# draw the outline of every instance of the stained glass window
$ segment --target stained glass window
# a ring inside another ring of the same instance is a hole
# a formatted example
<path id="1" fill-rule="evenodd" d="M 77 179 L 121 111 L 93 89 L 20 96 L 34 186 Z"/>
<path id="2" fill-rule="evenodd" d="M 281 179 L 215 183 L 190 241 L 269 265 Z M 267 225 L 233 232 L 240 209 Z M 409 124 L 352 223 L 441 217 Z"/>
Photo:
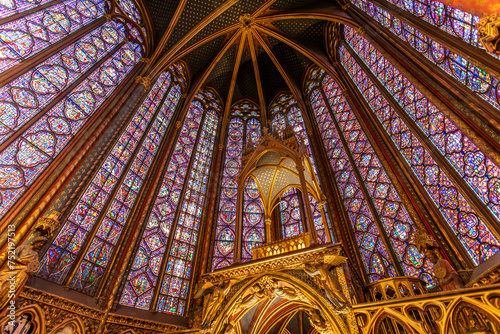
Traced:
<path id="1" fill-rule="evenodd" d="M 213 259 L 213 269 L 223 268 L 232 264 L 234 256 L 234 248 L 237 198 L 237 183 L 236 178 L 239 174 L 241 167 L 241 156 L 243 148 L 244 124 L 242 118 L 236 117 L 231 119 L 229 126 L 226 150 L 226 156 L 223 174 L 219 214 L 217 226 L 215 245 Z"/>
<path id="2" fill-rule="evenodd" d="M 20 62 L 30 57 L 86 25 L 104 14 L 106 10 L 104 1 L 98 1 L 95 3 L 89 0 L 84 1 L 70 0 L 53 6 L 46 9 L 5 24 L 0 27 L 0 73 Z M 75 50 L 75 54 L 83 56 L 82 51 Z M 71 69 L 72 62 L 69 58 L 67 62 Z M 77 46 L 73 45 L 72 48 L 81 49 Z M 90 58 L 94 58 L 94 54 L 90 53 Z M 75 59 L 72 63 L 77 63 Z"/>
<path id="3" fill-rule="evenodd" d="M 335 125 L 320 91 L 320 85 L 310 93 L 310 99 L 312 107 L 315 113 L 316 119 L 331 167 L 333 171 L 337 187 L 350 220 L 354 235 L 368 278 L 372 282 L 391 276 L 392 277 L 397 276 L 395 269 L 381 235 L 380 229 L 375 221 L 366 198 L 355 173 L 355 168 L 349 159 L 346 149 L 343 145 Z"/>
<path id="4" fill-rule="evenodd" d="M 316 173 L 316 168 L 312 152 L 306 130 L 305 124 L 301 114 L 301 112 L 294 98 L 289 94 L 282 94 L 277 96 L 271 104 L 270 113 L 271 111 L 271 126 L 273 131 L 278 133 L 281 138 L 283 138 L 284 131 L 287 124 L 289 124 L 293 129 L 296 137 L 299 142 L 302 141 L 305 145 L 315 173 Z M 316 231 L 320 242 L 326 242 L 326 236 L 324 233 L 324 227 L 316 226 L 321 229 Z M 311 208 L 313 212 L 319 212 L 318 203 L 315 201 L 311 203 Z M 331 231 L 331 225 L 327 215 L 326 219 Z M 307 220 L 307 216 L 302 218 Z"/>
<path id="5" fill-rule="evenodd" d="M 2 200 L 0 210 L 0 215 L 3 216 L 15 202 L 58 155 L 104 102 L 111 95 L 141 58 L 141 46 L 132 42 L 127 42 L 70 92 L 64 96 L 62 100 L 35 121 L 36 122 L 20 135 L 6 148 L 0 154 L 0 160 L 4 163 L 0 168 L 0 175 L 5 175 L 0 193 Z"/>
<path id="6" fill-rule="evenodd" d="M 180 86 L 173 75 L 173 69 L 163 72 L 123 132 L 69 216 L 67 221 L 42 260 L 42 268 L 38 275 L 62 284 L 78 255 L 84 249 L 83 259 L 79 261 L 74 277 L 70 284 L 73 289 L 90 294 L 94 293 L 100 282 L 105 269 L 119 239 L 122 230 L 162 139 L 180 97 Z M 95 238 L 84 246 L 87 236 L 96 230 Z M 128 169 L 124 179 L 119 181 Z M 106 207 L 105 215 L 101 214 Z M 120 181 L 122 183 L 115 192 Z"/>
<path id="7" fill-rule="evenodd" d="M 100 0 L 32 1 L 14 0 L 0 1 L 0 14 L 2 24 L 0 28 L 0 73 L 14 69 L 19 76 L 0 86 L 0 142 L 5 147 L 0 153 L 1 165 L 0 218 L 4 215 L 65 148 L 104 103 L 124 81 L 141 58 L 145 50 L 143 45 L 132 35 L 127 26 L 130 22 L 127 16 L 115 17 L 100 25 L 95 22 L 108 11 L 108 2 Z M 28 10 L 27 15 L 9 16 Z M 22 64 L 27 60 L 31 62 L 29 67 Z M 92 29 L 84 28 L 93 23 Z"/>
<path id="8" fill-rule="evenodd" d="M 87 70 L 114 51 L 115 47 L 125 38 L 124 27 L 114 21 L 110 21 L 86 35 L 73 44 L 52 56 L 33 69 L 29 70 L 0 89 L 0 107 L 2 111 L 0 115 L 0 143 L 5 142 L 12 134 L 39 114 L 48 105 L 76 81 L 85 75 Z M 125 65 L 120 61 L 115 64 L 123 69 Z"/>
<path id="9" fill-rule="evenodd" d="M 165 273 L 161 287 L 158 302 L 156 309 L 161 312 L 183 315 L 186 304 L 195 251 L 208 182 L 208 178 L 218 124 L 218 113 L 212 109 L 206 114 L 201 135 L 194 158 L 181 208 L 180 216 L 174 233 L 172 246 L 170 250 Z"/>
<path id="10" fill-rule="evenodd" d="M 237 188 L 237 183 L 236 179 L 239 174 L 241 167 L 241 161 L 242 153 L 246 146 L 251 142 L 255 148 L 261 137 L 261 124 L 259 119 L 260 115 L 257 106 L 252 103 L 245 101 L 236 104 L 231 109 L 231 113 L 232 117 L 229 124 L 228 135 L 226 143 L 226 153 L 223 172 L 222 186 L 219 207 L 219 212 L 217 225 L 213 258 L 212 270 L 218 269 L 232 265 L 234 258 L 234 246 L 236 222 Z M 247 233 L 242 236 L 243 241 L 252 241 L 249 238 L 255 239 L 255 234 L 251 233 Z M 261 238 L 257 240 L 262 242 L 265 233 L 258 227 L 256 232 Z M 244 211 L 246 221 L 251 221 L 254 214 Z M 262 204 L 254 200 L 261 209 Z M 259 220 L 255 225 L 261 223 Z M 250 259 L 252 253 L 250 249 Z"/>
<path id="11" fill-rule="evenodd" d="M 250 177 L 246 180 L 244 192 L 243 224 L 242 225 L 243 234 L 242 243 L 242 262 L 251 261 L 253 257 L 253 253 L 252 249 L 257 246 L 262 245 L 265 241 L 265 232 L 264 209 L 260 195 L 260 192 L 254 179 Z"/>
<path id="12" fill-rule="evenodd" d="M 159 301 L 154 308 L 162 312 L 182 315 L 184 310 L 194 254 L 208 179 L 208 171 L 210 166 L 221 103 L 208 90 L 198 93 L 189 108 L 154 204 L 147 220 L 146 227 L 144 231 L 120 300 L 120 304 L 145 309 L 150 309 L 155 285 L 161 284 Z M 169 238 L 173 238 L 172 247 L 166 255 Z M 178 215 L 177 226 L 173 225 L 175 216 Z M 165 276 L 162 282 L 158 283 L 158 276 Z M 175 227 L 174 234 L 169 232 Z"/>
<path id="13" fill-rule="evenodd" d="M 141 17 L 140 13 L 135 4 L 132 0 L 117 0 L 118 4 L 120 7 L 132 20 L 138 24 L 141 24 Z"/>
<path id="14" fill-rule="evenodd" d="M 342 46 L 341 51 L 341 60 L 350 75 L 361 91 L 383 125 L 437 206 L 445 219 L 454 231 L 475 262 L 479 264 L 498 251 L 498 243 L 485 224 L 476 214 L 461 192 L 451 181 L 431 155 L 387 101 L 352 56 Z M 346 27 L 346 33 L 349 43 L 399 103 L 415 123 L 425 134 L 430 141 L 449 162 L 497 217 L 499 216 L 498 185 L 498 167 L 466 136 L 430 102 L 376 50 L 364 39 Z"/>
<path id="15" fill-rule="evenodd" d="M 470 44 L 477 47 L 483 48 L 478 40 L 479 36 L 476 26 L 479 21 L 479 17 L 450 6 L 446 5 L 442 2 L 434 0 L 388 0 L 388 1 L 446 32 L 450 34 L 458 37 Z"/>
<path id="16" fill-rule="evenodd" d="M 430 38 L 413 27 L 402 21 L 390 13 L 375 5 L 371 1 L 365 0 L 355 0 L 354 3 L 368 14 L 418 51 L 448 74 L 451 75 L 491 104 L 496 108 L 500 110 L 500 97 L 498 93 L 499 82 L 497 78 L 481 68 L 475 66 L 459 55 L 448 49 L 444 46 Z"/>
<path id="17" fill-rule="evenodd" d="M 284 192 L 280 201 L 279 206 L 280 216 L 282 229 L 282 233 L 284 238 L 288 238 L 299 235 L 304 233 L 303 226 L 301 207 L 302 203 L 301 203 L 299 194 L 297 189 L 293 188 L 289 188 L 288 190 Z M 322 221 L 321 224 L 322 227 Z"/>

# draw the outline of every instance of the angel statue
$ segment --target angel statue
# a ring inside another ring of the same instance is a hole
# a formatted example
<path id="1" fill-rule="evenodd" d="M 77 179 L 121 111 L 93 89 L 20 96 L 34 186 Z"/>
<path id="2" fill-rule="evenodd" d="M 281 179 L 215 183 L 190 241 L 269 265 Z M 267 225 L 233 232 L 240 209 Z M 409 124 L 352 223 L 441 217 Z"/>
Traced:
<path id="1" fill-rule="evenodd" d="M 46 237 L 39 236 L 33 239 L 30 244 L 23 244 L 15 249 L 14 253 L 10 259 L 9 257 L 9 263 L 0 273 L 0 310 L 6 310 L 4 309 L 11 299 L 18 295 L 21 289 L 29 278 L 40 268 L 39 257 L 39 251 L 47 241 Z"/>
<path id="2" fill-rule="evenodd" d="M 335 308 L 339 311 L 345 310 L 347 313 L 350 309 L 350 304 L 342 291 L 341 287 L 339 283 L 336 275 L 330 271 L 331 264 L 327 263 L 319 262 L 316 261 L 303 264 L 302 269 L 310 276 L 314 278 L 319 287 L 325 291 L 327 299 L 332 303 Z"/>
<path id="3" fill-rule="evenodd" d="M 225 297 L 230 290 L 232 286 L 233 286 L 240 281 L 234 279 L 232 280 L 225 280 L 218 283 L 214 284 L 210 281 L 204 280 L 199 283 L 199 288 L 194 296 L 195 300 L 204 296 L 202 319 L 201 323 L 200 328 L 204 329 L 210 327 L 215 319 L 216 314 Z"/>
<path id="4" fill-rule="evenodd" d="M 313 308 L 306 308 L 305 311 L 309 317 L 309 321 L 314 329 L 319 333 L 324 334 L 322 333 L 327 334 L 333 333 L 333 332 L 329 323 L 325 322 L 321 316 L 322 315 L 318 314 L 317 310 Z"/>

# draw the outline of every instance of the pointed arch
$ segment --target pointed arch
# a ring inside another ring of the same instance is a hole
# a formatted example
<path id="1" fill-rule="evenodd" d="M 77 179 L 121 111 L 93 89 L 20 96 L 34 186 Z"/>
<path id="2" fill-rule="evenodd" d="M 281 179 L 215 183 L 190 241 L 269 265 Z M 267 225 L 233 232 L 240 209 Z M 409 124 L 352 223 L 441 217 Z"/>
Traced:
<path id="1" fill-rule="evenodd" d="M 55 327 L 50 333 L 51 334 L 85 334 L 89 331 L 87 331 L 87 327 L 84 323 L 81 318 L 77 316 L 78 317 L 67 319 L 66 319 L 60 324 Z M 63 330 L 67 328 L 71 328 L 72 332 L 67 332 Z"/>
<path id="2" fill-rule="evenodd" d="M 212 330 L 215 333 L 223 333 L 225 328 L 229 324 L 235 327 L 243 317 L 257 305 L 261 306 L 262 303 L 266 303 L 261 310 L 263 310 L 254 321 L 252 333 L 261 333 L 261 329 L 268 328 L 276 319 L 280 319 L 295 311 L 310 309 L 318 310 L 322 316 L 324 321 L 329 325 L 333 333 L 349 333 L 349 330 L 340 315 L 334 315 L 333 310 L 329 305 L 323 293 L 313 288 L 305 282 L 298 278 L 287 273 L 280 272 L 258 275 L 248 280 L 240 287 L 235 292 L 231 294 L 227 302 L 219 311 L 213 323 Z M 282 287 L 293 289 L 301 297 L 294 299 L 288 299 L 274 296 L 264 297 L 251 305 L 250 307 L 241 309 L 242 300 L 253 294 L 253 287 L 264 281 L 269 282 L 274 281 Z M 273 301 L 279 300 L 284 302 L 276 304 L 279 306 L 273 309 Z"/>
<path id="3" fill-rule="evenodd" d="M 26 331 L 31 330 L 30 334 L 46 334 L 45 312 L 42 309 L 38 304 L 32 304 L 15 310 L 15 321 L 19 324 L 22 322 L 24 327 L 16 327 L 21 328 Z M 3 333 L 6 328 L 13 328 L 8 322 L 12 320 L 6 316 L 0 323 L 0 329 Z"/>

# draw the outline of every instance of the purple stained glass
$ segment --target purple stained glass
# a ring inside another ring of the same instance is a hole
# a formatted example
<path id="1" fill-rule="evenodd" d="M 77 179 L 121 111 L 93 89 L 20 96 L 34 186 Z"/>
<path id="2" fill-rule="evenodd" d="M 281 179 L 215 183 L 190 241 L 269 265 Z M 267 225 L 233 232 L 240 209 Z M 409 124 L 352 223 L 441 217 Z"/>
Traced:
<path id="1" fill-rule="evenodd" d="M 54 5 L 38 12 L 23 17 L 14 21 L 6 23 L 0 26 L 0 73 L 43 50 L 65 37 L 105 14 L 106 10 L 106 3 L 102 0 L 68 0 Z M 0 2 L 0 17 L 6 17 L 1 14 L 5 4 L 12 2 L 24 2 L 17 0 L 4 0 Z"/>
<path id="2" fill-rule="evenodd" d="M 284 192 L 282 196 L 279 204 L 279 208 L 282 230 L 283 237 L 288 238 L 296 236 L 304 233 L 302 223 L 301 205 L 299 197 L 299 193 L 297 189 L 293 188 L 289 188 L 288 190 Z M 322 229 L 322 222 L 321 227 Z"/>
<path id="3" fill-rule="evenodd" d="M 166 272 L 162 284 L 156 309 L 161 312 L 183 316 L 187 299 L 187 292 L 189 287 L 193 263 L 205 198 L 214 145 L 219 121 L 219 117 L 213 109 L 209 109 L 206 113 L 204 121 L 187 184 L 186 190 L 181 207 L 180 216 L 173 236 L 173 243 L 168 256 Z"/>
<path id="4" fill-rule="evenodd" d="M 496 217 L 500 219 L 500 203 L 495 201 L 495 195 L 497 191 L 496 183 L 500 182 L 500 168 L 484 153 L 474 144 L 472 140 L 461 132 L 450 119 L 440 112 L 436 106 L 426 99 L 420 91 L 416 88 L 396 69 L 370 44 L 365 39 L 346 28 L 346 35 L 358 54 L 394 97 L 401 106 L 426 136 L 449 162 L 474 191 L 477 195 Z M 366 46 L 360 49 L 360 45 Z"/>
<path id="5" fill-rule="evenodd" d="M 415 244 L 416 228 L 391 181 L 360 124 L 341 92 L 335 81 L 330 76 L 325 76 L 322 83 L 322 87 L 340 130 L 346 142 L 364 184 L 372 200 L 385 232 L 398 259 L 406 275 L 421 278 L 429 285 L 433 285 L 431 262 L 422 255 L 416 252 L 417 248 Z"/>
<path id="6" fill-rule="evenodd" d="M 434 0 L 386 0 L 446 32 L 457 37 L 474 46 L 482 49 L 479 39 L 479 35 L 476 26 L 480 19 L 479 17 L 450 6 L 446 5 L 442 2 Z M 355 3 L 361 0 L 356 0 Z"/>
<path id="7" fill-rule="evenodd" d="M 63 93 L 65 89 L 85 75 L 88 70 L 99 61 L 107 56 L 124 39 L 123 26 L 115 21 L 110 21 L 86 35 L 77 41 L 20 76 L 0 89 L 0 139 L 0 143 L 4 142 L 15 132 L 39 113 L 43 111 L 46 106 Z M 67 123 L 57 122 L 53 126 L 55 131 L 65 131 Z M 122 64 L 121 72 L 125 71 L 121 60 L 117 60 L 113 65 Z M 75 113 L 74 108 L 70 108 L 70 113 Z"/>
<path id="8" fill-rule="evenodd" d="M 4 182 L 7 186 L 0 190 L 1 201 L 0 212 L 1 217 L 9 210 L 16 201 L 60 153 L 103 103 L 111 95 L 141 58 L 141 49 L 139 45 L 128 42 L 115 52 L 112 57 L 107 60 L 76 87 L 49 111 L 39 119 L 10 145 L 0 153 L 0 159 L 3 164 L 0 168 L 0 175 L 9 175 Z M 123 70 L 118 70 L 114 64 L 120 60 L 123 65 Z"/>
<path id="9" fill-rule="evenodd" d="M 284 132 L 287 122 L 293 129 L 296 137 L 299 142 L 302 141 L 305 145 L 315 174 L 317 174 L 315 163 L 308 137 L 304 121 L 297 103 L 291 94 L 282 94 L 277 96 L 271 104 L 271 123 L 272 129 L 278 133 L 280 137 L 283 137 Z M 319 238 L 319 241 L 326 240 L 326 235 L 324 234 L 325 228 L 318 225 L 314 225 L 320 229 L 316 231 Z M 311 208 L 313 212 L 320 212 L 316 205 L 319 203 L 315 203 L 314 207 L 311 203 Z M 331 224 L 327 215 L 326 219 L 331 232 Z M 325 212 L 327 212 L 325 207 Z"/>
<path id="10" fill-rule="evenodd" d="M 319 86 L 310 93 L 310 99 L 315 115 L 316 119 L 334 175 L 338 190 L 343 202 L 353 229 L 354 235 L 368 278 L 372 282 L 391 276 L 392 277 L 396 276 L 396 271 L 385 246 L 378 227 L 374 219 L 367 201 L 354 172 L 354 167 L 349 160 L 346 149 L 341 142 L 340 137 L 327 108 L 324 100 L 319 90 L 321 86 Z"/>
<path id="11" fill-rule="evenodd" d="M 261 245 L 266 241 L 264 215 L 264 209 L 257 185 L 253 178 L 250 177 L 246 180 L 244 192 L 243 210 L 242 239 L 242 261 L 245 262 L 252 260 L 253 256 L 253 252 L 252 249 L 257 246 Z"/>
<path id="12" fill-rule="evenodd" d="M 244 145 L 243 135 L 244 123 L 240 117 L 235 117 L 230 120 L 229 126 L 226 150 L 226 155 L 223 173 L 221 195 L 219 206 L 219 214 L 216 233 L 212 270 L 222 268 L 232 264 L 234 257 L 234 250 L 236 215 L 237 191 L 237 181 L 236 179 L 241 167 L 241 157 Z"/>
<path id="13" fill-rule="evenodd" d="M 231 111 L 231 120 L 229 126 L 223 175 L 221 194 L 219 206 L 219 215 L 216 232 L 214 252 L 213 257 L 212 270 L 223 268 L 232 264 L 234 259 L 234 245 L 236 224 L 237 182 L 237 177 L 241 168 L 241 159 L 244 148 L 251 142 L 255 148 L 261 139 L 261 124 L 259 118 L 260 112 L 256 104 L 244 101 L 232 106 Z M 258 220 L 258 216 L 252 215 L 253 221 Z"/>
<path id="14" fill-rule="evenodd" d="M 390 13 L 377 6 L 368 0 L 358 0 L 353 2 L 361 9 L 370 15 L 404 41 L 405 41 L 448 74 L 452 76 L 495 107 L 496 109 L 500 109 L 500 104 L 499 95 L 497 94 L 499 83 L 498 79 L 493 75 L 482 69 L 473 65 L 464 58 L 423 34 L 413 27 L 402 21 Z"/>
<path id="15" fill-rule="evenodd" d="M 120 299 L 120 304 L 145 309 L 149 309 L 154 288 L 157 283 L 160 270 L 165 254 L 167 244 L 173 224 L 173 220 L 179 207 L 180 197 L 188 170 L 188 165 L 194 149 L 197 136 L 205 109 L 203 102 L 207 100 L 204 92 L 197 94 L 190 106 L 182 127 L 173 152 L 152 209 L 147 220 L 147 224 L 142 236 L 141 241 Z M 201 142 L 196 149 L 195 155 L 206 147 Z M 189 223 L 193 223 L 191 217 L 182 216 Z M 177 270 L 182 270 L 178 263 Z M 180 206 L 184 206 L 184 200 Z M 200 187 L 199 192 L 204 188 Z M 195 249 L 190 246 L 190 250 Z M 192 228 L 196 227 L 191 224 Z M 165 278 L 170 281 L 169 277 Z"/>
<path id="16" fill-rule="evenodd" d="M 133 0 L 119 0 L 117 1 L 119 6 L 132 20 L 138 24 L 142 24 L 141 16 L 138 9 Z"/>
<path id="17" fill-rule="evenodd" d="M 487 227 L 476 214 L 465 198 L 408 127 L 386 100 L 366 74 L 344 47 L 341 47 L 341 60 L 351 77 L 362 93 L 412 169 L 439 209 L 443 217 L 454 231 L 472 258 L 477 263 L 481 263 L 499 250 L 499 244 Z M 418 115 L 417 121 L 422 125 L 427 121 L 427 129 L 430 139 L 435 135 L 443 142 L 455 145 L 461 145 L 461 149 L 453 152 L 453 158 L 470 157 L 469 164 L 479 165 L 486 159 L 480 151 L 474 151 L 475 145 L 468 140 L 455 128 L 453 124 L 434 108 L 430 104 L 413 86 L 407 85 L 406 91 L 411 93 L 414 98 L 403 101 L 418 102 L 417 108 L 409 115 Z M 402 75 L 389 67 L 385 73 L 390 73 L 391 82 L 398 81 L 400 86 L 408 83 Z M 377 55 L 380 63 L 388 64 L 377 53 L 371 53 Z M 492 164 L 488 170 L 495 171 L 496 166 Z M 473 154 L 479 154 L 482 159 L 475 159 Z M 465 173 L 463 178 L 469 182 Z M 491 196 L 488 196 L 488 201 L 492 200 Z M 495 186 L 491 182 L 488 186 Z M 366 49 L 371 50 L 367 44 Z M 486 170 L 483 176 L 487 175 Z M 475 176 L 477 181 L 479 176 Z"/>
<path id="18" fill-rule="evenodd" d="M 111 205 L 106 212 L 103 220 L 97 230 L 97 234 L 93 241 L 98 243 L 109 250 L 109 254 L 105 254 L 100 249 L 93 252 L 87 251 L 82 262 L 76 271 L 74 279 L 70 283 L 71 288 L 89 294 L 93 294 L 101 281 L 102 276 L 86 274 L 85 267 L 92 267 L 92 272 L 104 272 L 110 259 L 111 253 L 115 249 L 118 239 L 149 169 L 165 133 L 171 117 L 180 98 L 181 93 L 179 85 L 170 86 L 170 72 L 161 75 L 155 86 L 159 86 L 157 89 L 153 88 L 145 101 L 139 110 L 144 120 L 152 117 L 169 87 L 171 88 L 154 120 L 150 129 L 144 138 L 139 150 L 115 196 L 111 201 Z M 144 129 L 136 128 L 135 137 L 139 139 L 144 133 Z M 132 150 L 139 143 L 130 141 L 128 143 L 133 145 Z M 164 83 L 158 85 L 159 81 Z"/>

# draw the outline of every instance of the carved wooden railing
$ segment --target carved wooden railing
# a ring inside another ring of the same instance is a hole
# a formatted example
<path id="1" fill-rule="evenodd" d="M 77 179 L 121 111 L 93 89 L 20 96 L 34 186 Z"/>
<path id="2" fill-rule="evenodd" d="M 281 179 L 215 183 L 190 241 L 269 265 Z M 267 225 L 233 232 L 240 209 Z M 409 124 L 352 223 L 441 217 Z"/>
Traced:
<path id="1" fill-rule="evenodd" d="M 408 334 L 413 333 L 424 334 L 448 334 L 453 333 L 468 334 L 477 333 L 492 334 L 500 332 L 500 284 L 423 294 L 368 303 L 353 305 L 353 310 L 361 333 L 365 334 L 382 333 L 401 333 Z"/>
<path id="2" fill-rule="evenodd" d="M 276 241 L 259 246 L 253 248 L 253 259 L 255 260 L 286 253 L 298 250 L 304 249 L 310 246 L 311 242 L 311 234 L 308 232 L 303 234 L 293 237 Z"/>
<path id="3" fill-rule="evenodd" d="M 372 301 L 387 300 L 425 294 L 427 293 L 425 282 L 417 278 L 402 276 L 404 277 L 393 277 L 377 281 L 372 283 L 367 286 L 366 291 L 367 299 Z"/>

